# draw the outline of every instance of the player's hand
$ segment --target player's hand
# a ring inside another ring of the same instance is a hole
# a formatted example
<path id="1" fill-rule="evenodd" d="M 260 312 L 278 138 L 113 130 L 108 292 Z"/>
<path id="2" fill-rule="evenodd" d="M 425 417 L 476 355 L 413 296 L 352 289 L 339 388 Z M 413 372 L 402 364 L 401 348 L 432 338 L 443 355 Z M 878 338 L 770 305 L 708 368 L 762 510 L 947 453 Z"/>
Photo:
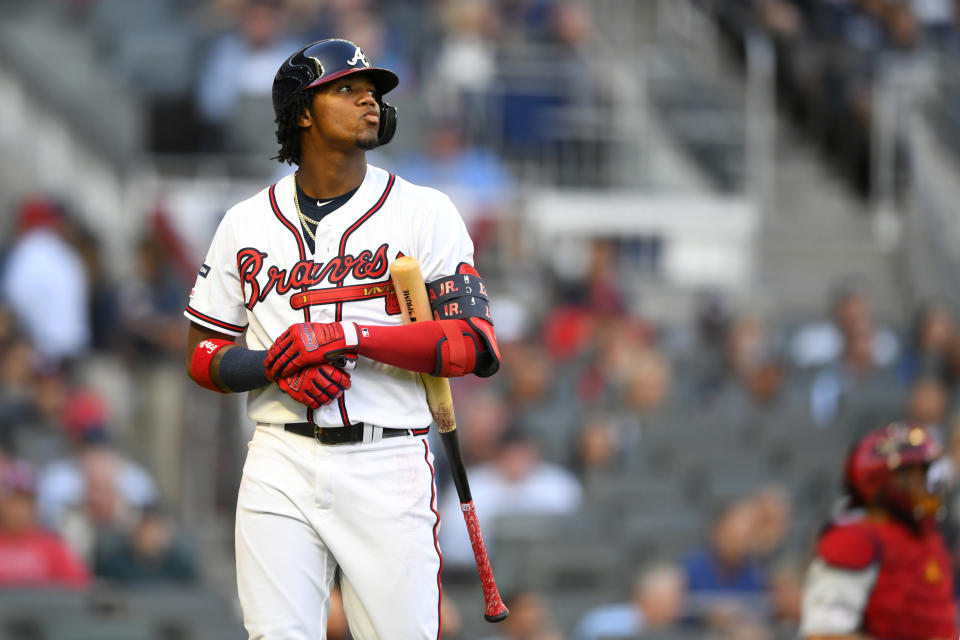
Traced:
<path id="1" fill-rule="evenodd" d="M 336 323 L 300 323 L 292 325 L 278 337 L 268 351 L 265 366 L 266 375 L 271 381 L 292 375 L 298 370 L 325 362 L 331 362 L 343 366 L 347 359 L 355 360 L 356 346 L 348 346 L 345 339 L 342 324 Z"/>
<path id="2" fill-rule="evenodd" d="M 277 383 L 281 390 L 298 402 L 312 409 L 317 409 L 321 406 L 332 402 L 343 395 L 344 391 L 352 387 L 349 373 L 329 363 L 322 363 L 298 371 L 291 375 L 278 378 Z"/>

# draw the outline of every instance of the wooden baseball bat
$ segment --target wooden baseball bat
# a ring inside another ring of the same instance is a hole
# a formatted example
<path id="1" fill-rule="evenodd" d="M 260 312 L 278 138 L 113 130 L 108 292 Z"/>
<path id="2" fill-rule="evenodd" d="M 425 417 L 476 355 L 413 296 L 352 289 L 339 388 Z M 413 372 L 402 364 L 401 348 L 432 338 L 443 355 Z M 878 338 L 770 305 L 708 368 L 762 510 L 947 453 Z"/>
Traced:
<path id="1" fill-rule="evenodd" d="M 449 382 L 446 378 L 439 378 L 426 374 L 421 374 L 430 411 L 438 427 L 448 460 L 473 550 L 485 601 L 485 619 L 490 622 L 498 622 L 506 618 L 509 612 L 502 600 L 495 582 L 470 490 L 456 428 L 456 421 Z M 390 266 L 391 276 L 400 306 L 404 324 L 432 319 L 432 314 L 419 264 L 416 258 L 405 256 L 397 259 Z"/>

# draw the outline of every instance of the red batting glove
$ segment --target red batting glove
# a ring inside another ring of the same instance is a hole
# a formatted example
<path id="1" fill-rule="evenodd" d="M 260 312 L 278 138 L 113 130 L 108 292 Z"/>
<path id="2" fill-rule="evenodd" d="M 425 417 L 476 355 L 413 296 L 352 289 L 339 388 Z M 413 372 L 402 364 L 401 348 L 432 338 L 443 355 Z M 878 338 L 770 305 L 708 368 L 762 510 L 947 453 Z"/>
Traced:
<path id="1" fill-rule="evenodd" d="M 300 323 L 292 325 L 278 337 L 269 350 L 265 362 L 266 375 L 271 380 L 277 380 L 291 375 L 298 370 L 325 362 L 334 362 L 344 367 L 355 362 L 357 349 L 357 329 L 354 323 L 336 323 Z"/>
<path id="2" fill-rule="evenodd" d="M 298 402 L 312 409 L 317 409 L 322 405 L 329 404 L 343 395 L 344 391 L 351 387 L 350 374 L 328 362 L 317 365 L 302 369 L 289 376 L 278 378 L 277 383 L 281 390 Z"/>

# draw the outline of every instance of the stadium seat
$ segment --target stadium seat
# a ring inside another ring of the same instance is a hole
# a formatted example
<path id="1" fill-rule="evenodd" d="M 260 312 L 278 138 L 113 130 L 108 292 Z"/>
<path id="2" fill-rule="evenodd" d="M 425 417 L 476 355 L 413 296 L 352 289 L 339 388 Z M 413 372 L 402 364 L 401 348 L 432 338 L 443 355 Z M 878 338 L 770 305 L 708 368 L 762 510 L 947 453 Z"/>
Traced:
<path id="1" fill-rule="evenodd" d="M 73 590 L 61 589 L 36 589 L 23 588 L 19 589 L 0 589 L 0 619 L 6 619 L 12 615 L 21 616 L 38 615 L 42 616 L 58 614 L 68 616 L 77 615 L 90 610 L 90 597 L 85 593 Z"/>
<path id="2" fill-rule="evenodd" d="M 132 618 L 125 618 L 119 619 L 95 617 L 74 618 L 55 620 L 44 624 L 44 637 L 48 640 L 158 640 L 158 637 L 150 623 Z"/>
<path id="3" fill-rule="evenodd" d="M 226 145 L 229 152 L 240 153 L 259 154 L 269 157 L 275 155 L 277 151 L 275 132 L 273 126 L 274 116 L 271 98 L 267 96 L 244 96 L 238 99 L 232 115 L 227 123 L 226 130 Z"/>

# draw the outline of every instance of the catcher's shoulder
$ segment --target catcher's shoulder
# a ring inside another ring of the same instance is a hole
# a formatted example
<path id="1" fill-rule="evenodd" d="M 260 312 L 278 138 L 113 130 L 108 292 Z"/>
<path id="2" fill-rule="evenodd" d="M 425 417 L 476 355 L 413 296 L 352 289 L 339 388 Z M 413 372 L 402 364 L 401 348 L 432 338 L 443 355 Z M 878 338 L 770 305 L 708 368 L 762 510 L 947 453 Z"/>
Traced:
<path id="1" fill-rule="evenodd" d="M 864 569 L 875 561 L 880 552 L 879 543 L 870 526 L 869 522 L 864 519 L 853 519 L 833 524 L 827 529 L 820 538 L 817 545 L 817 554 L 830 565 L 851 570 Z"/>

